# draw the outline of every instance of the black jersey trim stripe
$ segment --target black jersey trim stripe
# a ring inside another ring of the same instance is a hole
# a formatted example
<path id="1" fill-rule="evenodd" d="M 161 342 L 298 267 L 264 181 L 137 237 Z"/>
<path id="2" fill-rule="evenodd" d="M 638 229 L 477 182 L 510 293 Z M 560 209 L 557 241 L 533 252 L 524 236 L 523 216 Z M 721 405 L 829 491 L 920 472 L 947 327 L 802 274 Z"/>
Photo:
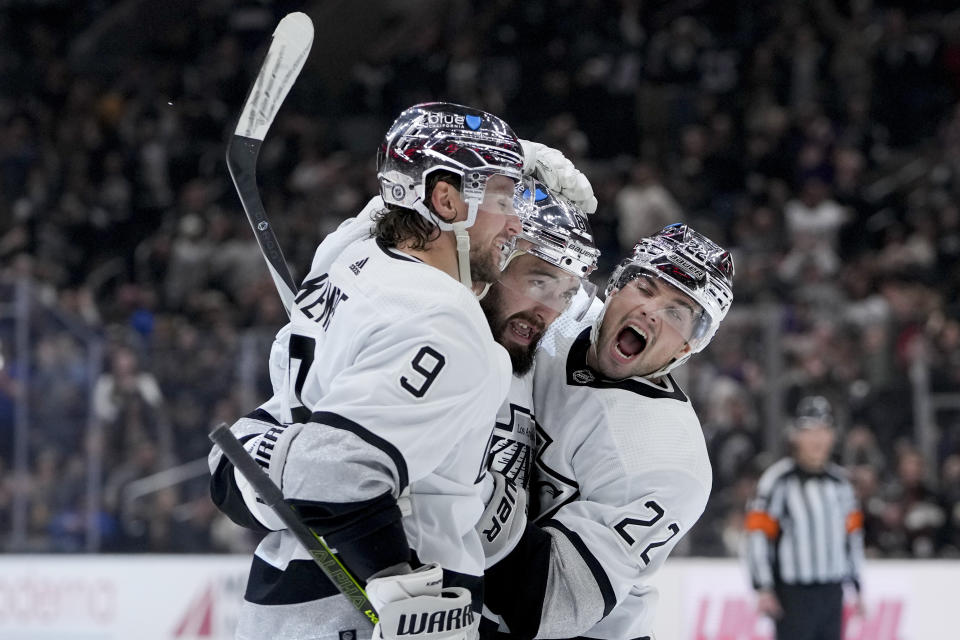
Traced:
<path id="1" fill-rule="evenodd" d="M 312 414 L 310 418 L 311 422 L 321 423 L 336 428 L 351 432 L 359 437 L 369 444 L 381 450 L 391 458 L 398 472 L 399 480 L 398 492 L 402 491 L 407 487 L 409 480 L 407 464 L 401 453 L 392 443 L 377 435 L 355 422 L 333 412 L 319 411 Z"/>
<path id="2" fill-rule="evenodd" d="M 423 264 L 423 261 L 419 259 L 396 250 L 396 248 L 388 246 L 378 237 L 376 241 L 377 246 L 389 257 L 399 260 Z"/>
<path id="3" fill-rule="evenodd" d="M 552 528 L 563 534 L 573 545 L 584 560 L 591 572 L 599 588 L 604 601 L 604 610 L 603 617 L 607 617 L 616 605 L 616 597 L 612 585 L 601 564 L 589 550 L 579 535 L 557 520 L 548 520 L 540 526 Z"/>
<path id="4" fill-rule="evenodd" d="M 275 419 L 269 412 L 261 408 L 256 409 L 245 416 L 245 417 L 256 420 L 266 422 L 275 426 L 282 426 L 280 422 Z"/>
<path id="5" fill-rule="evenodd" d="M 686 403 L 688 399 L 669 373 L 665 377 L 670 388 L 664 388 L 636 378 L 628 378 L 620 380 L 608 380 L 587 364 L 587 353 L 590 346 L 590 327 L 581 332 L 571 345 L 566 362 L 566 382 L 568 386 L 587 387 L 601 389 L 619 389 L 654 399 L 671 399 Z"/>
<path id="6" fill-rule="evenodd" d="M 334 596 L 339 596 L 340 592 L 337 588 L 326 576 L 313 560 L 291 560 L 284 571 L 271 565 L 258 556 L 254 556 L 250 571 L 244 599 L 254 604 L 267 605 L 280 605 L 297 604 Z"/>
<path id="7" fill-rule="evenodd" d="M 292 418 L 294 423 L 299 424 L 303 424 L 310 421 L 311 412 L 306 406 L 299 406 L 291 409 Z"/>
<path id="8" fill-rule="evenodd" d="M 266 422 L 276 426 L 282 426 L 280 422 L 274 418 L 271 414 L 262 408 L 258 408 L 244 417 Z M 302 405 L 291 409 L 293 423 L 298 424 L 302 424 L 310 421 L 311 411 Z"/>

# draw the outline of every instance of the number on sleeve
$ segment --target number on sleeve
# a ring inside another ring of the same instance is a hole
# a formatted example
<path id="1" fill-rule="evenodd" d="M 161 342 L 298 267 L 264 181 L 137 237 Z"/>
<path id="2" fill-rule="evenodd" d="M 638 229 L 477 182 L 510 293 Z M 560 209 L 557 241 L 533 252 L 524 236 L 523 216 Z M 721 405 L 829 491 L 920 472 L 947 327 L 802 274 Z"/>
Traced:
<path id="1" fill-rule="evenodd" d="M 291 372 L 294 360 L 300 361 L 294 387 L 296 397 L 298 402 L 303 405 L 301 396 L 303 388 L 308 372 L 314 361 L 315 347 L 315 339 L 310 337 L 297 334 L 291 334 L 289 340 L 289 355 L 290 361 L 288 365 Z"/>
<path id="2" fill-rule="evenodd" d="M 635 553 L 639 550 L 640 541 L 636 540 L 626 529 L 632 526 L 648 528 L 660 521 L 664 514 L 664 510 L 657 502 L 650 500 L 643 505 L 655 513 L 652 517 L 647 519 L 629 518 L 624 518 L 613 527 L 615 531 L 622 539 L 630 550 Z M 679 533 L 679 525 L 675 522 L 666 526 L 672 533 L 661 541 L 654 541 L 647 544 L 637 555 L 645 565 L 650 563 L 649 553 L 652 549 L 663 546 Z M 641 533 L 639 537 L 644 537 Z"/>
<path id="3" fill-rule="evenodd" d="M 400 376 L 400 385 L 411 394 L 418 398 L 423 397 L 435 380 L 445 364 L 445 356 L 429 346 L 422 346 L 411 362 L 412 369 L 423 378 L 411 381 L 407 376 Z"/>

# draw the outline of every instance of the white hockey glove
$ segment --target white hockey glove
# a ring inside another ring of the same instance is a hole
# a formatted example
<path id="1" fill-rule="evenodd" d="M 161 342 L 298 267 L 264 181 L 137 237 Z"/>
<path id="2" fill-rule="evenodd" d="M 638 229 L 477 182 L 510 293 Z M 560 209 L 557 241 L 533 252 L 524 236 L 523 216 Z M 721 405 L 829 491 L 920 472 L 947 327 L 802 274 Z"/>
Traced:
<path id="1" fill-rule="evenodd" d="M 521 139 L 520 141 L 524 154 L 523 176 L 532 176 L 540 180 L 552 191 L 566 198 L 582 209 L 584 213 L 591 214 L 595 212 L 598 204 L 589 180 L 558 150 L 536 142 Z"/>
<path id="2" fill-rule="evenodd" d="M 478 638 L 479 616 L 474 614 L 471 607 L 472 598 L 469 590 L 459 587 L 442 588 L 443 575 L 441 567 L 435 563 L 430 563 L 410 573 L 374 578 L 368 581 L 366 587 L 367 596 L 378 613 L 379 622 L 374 628 L 372 640 L 391 640 L 402 638 L 409 640 L 474 640 Z"/>
<path id="3" fill-rule="evenodd" d="M 489 470 L 487 475 L 491 480 L 483 479 L 487 483 L 493 482 L 492 495 L 475 529 L 480 536 L 485 556 L 485 568 L 490 568 L 513 550 L 523 534 L 526 524 L 526 506 L 527 498 L 526 491 L 518 488 L 514 482 L 498 472 Z M 489 485 L 483 489 L 489 491 Z"/>
<path id="4" fill-rule="evenodd" d="M 260 432 L 260 435 L 253 437 L 244 444 L 244 448 L 258 463 L 277 487 L 283 488 L 282 475 L 290 445 L 302 429 L 302 424 L 283 425 L 279 426 L 266 422 L 245 417 L 237 421 L 230 429 L 237 433 L 239 424 L 244 423 L 239 431 L 248 433 L 252 431 Z M 257 492 L 241 473 L 235 467 L 234 472 L 235 480 L 247 507 L 260 523 L 269 529 L 274 531 L 287 528 L 271 508 L 259 500 Z"/>

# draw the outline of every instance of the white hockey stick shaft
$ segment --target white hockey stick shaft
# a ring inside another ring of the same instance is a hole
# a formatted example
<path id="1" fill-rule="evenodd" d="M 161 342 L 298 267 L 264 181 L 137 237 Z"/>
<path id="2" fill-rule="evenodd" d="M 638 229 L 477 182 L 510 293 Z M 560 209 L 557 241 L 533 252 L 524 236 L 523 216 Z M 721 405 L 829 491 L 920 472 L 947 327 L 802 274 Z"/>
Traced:
<path id="1" fill-rule="evenodd" d="M 227 148 L 227 166 L 245 211 L 286 311 L 289 315 L 297 289 L 264 209 L 256 182 L 256 166 L 260 147 L 276 115 L 304 65 L 312 45 L 314 34 L 313 23 L 305 13 L 295 12 L 285 16 L 274 31 L 272 40 L 256 79 L 250 90 Z"/>

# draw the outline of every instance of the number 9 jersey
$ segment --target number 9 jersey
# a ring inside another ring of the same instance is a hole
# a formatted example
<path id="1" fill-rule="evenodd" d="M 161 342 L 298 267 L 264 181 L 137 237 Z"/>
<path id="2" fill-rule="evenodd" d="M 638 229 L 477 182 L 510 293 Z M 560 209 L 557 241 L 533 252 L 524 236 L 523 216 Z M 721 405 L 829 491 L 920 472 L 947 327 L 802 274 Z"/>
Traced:
<path id="1" fill-rule="evenodd" d="M 512 374 L 508 355 L 495 341 L 473 293 L 446 273 L 368 237 L 348 244 L 328 260 L 315 260 L 296 297 L 290 323 L 279 332 L 269 362 L 275 397 L 231 428 L 280 487 L 306 523 L 322 536 L 359 580 L 396 563 L 440 563 L 446 583 L 471 589 L 479 613 L 484 557 L 474 526 L 484 510 L 479 484 L 495 416 L 509 389 Z M 236 522 L 268 532 L 255 553 L 237 637 L 341 637 L 349 631 L 369 638 L 370 625 L 333 586 L 292 536 L 233 472 L 216 447 L 210 457 L 214 502 Z"/>

